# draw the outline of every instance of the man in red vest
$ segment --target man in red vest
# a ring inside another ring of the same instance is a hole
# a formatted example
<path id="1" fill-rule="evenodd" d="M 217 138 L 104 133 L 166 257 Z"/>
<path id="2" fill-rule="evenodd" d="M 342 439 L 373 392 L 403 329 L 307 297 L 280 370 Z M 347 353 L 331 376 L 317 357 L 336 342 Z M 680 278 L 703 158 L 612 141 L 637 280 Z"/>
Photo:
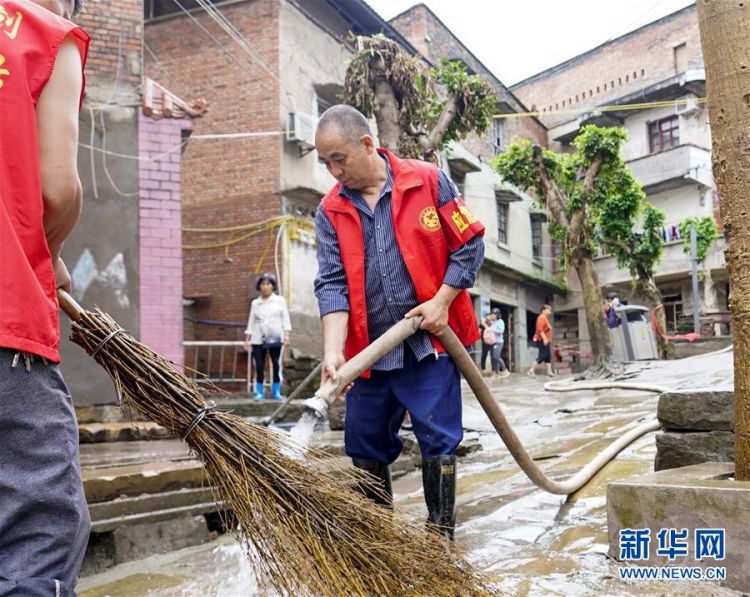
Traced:
<path id="1" fill-rule="evenodd" d="M 68 20 L 80 7 L 80 0 L 0 0 L 0 243 L 0 505 L 0 595 L 38 596 L 73 595 L 89 532 L 90 521 L 82 485 L 78 449 L 78 432 L 73 405 L 58 368 L 59 321 L 56 288 L 69 287 L 70 277 L 60 257 L 62 246 L 78 219 L 81 206 L 81 187 L 77 172 L 78 113 L 83 91 L 83 70 L 90 37 Z"/>
<path id="2" fill-rule="evenodd" d="M 374 365 L 372 370 L 356 381 L 346 396 L 345 445 L 355 465 L 379 479 L 381 492 L 369 492 L 372 499 L 388 507 L 392 502 L 389 466 L 403 450 L 398 431 L 408 409 L 423 458 L 423 482 L 429 522 L 447 537 L 452 539 L 455 522 L 455 451 L 462 438 L 460 374 L 436 337 L 448 324 L 467 347 L 479 338 L 472 301 L 466 289 L 472 287 L 484 255 L 483 227 L 466 207 L 448 176 L 433 165 L 416 160 L 403 160 L 384 149 L 376 147 L 365 116 L 350 106 L 336 105 L 322 114 L 315 137 L 319 158 L 338 182 L 323 199 L 316 215 L 319 270 L 315 285 L 324 331 L 324 354 L 323 381 L 336 375 L 340 366 L 404 317 L 424 316 L 421 330 Z"/>

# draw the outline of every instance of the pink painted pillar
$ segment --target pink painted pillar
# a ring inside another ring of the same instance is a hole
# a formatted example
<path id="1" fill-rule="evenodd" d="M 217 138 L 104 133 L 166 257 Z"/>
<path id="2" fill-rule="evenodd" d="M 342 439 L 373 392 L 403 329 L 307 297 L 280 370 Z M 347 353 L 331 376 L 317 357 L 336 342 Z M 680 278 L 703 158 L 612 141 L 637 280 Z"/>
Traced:
<path id="1" fill-rule="evenodd" d="M 181 231 L 181 153 L 182 131 L 191 128 L 190 120 L 164 118 L 156 121 L 140 113 L 139 132 L 139 154 L 140 222 L 139 226 L 140 266 L 140 337 L 142 342 L 156 352 L 178 364 L 183 364 L 183 295 Z"/>

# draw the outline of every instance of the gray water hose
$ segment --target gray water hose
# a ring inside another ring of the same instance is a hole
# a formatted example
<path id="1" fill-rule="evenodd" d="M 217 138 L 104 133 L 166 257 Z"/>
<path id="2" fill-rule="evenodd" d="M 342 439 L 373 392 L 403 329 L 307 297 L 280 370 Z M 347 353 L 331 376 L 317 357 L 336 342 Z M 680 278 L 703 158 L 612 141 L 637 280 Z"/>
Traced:
<path id="1" fill-rule="evenodd" d="M 600 469 L 631 443 L 643 435 L 660 429 L 660 423 L 655 420 L 639 425 L 616 440 L 580 471 L 564 482 L 552 480 L 540 469 L 527 452 L 490 391 L 473 359 L 450 328 L 446 328 L 439 336 L 440 341 L 463 375 L 489 419 L 519 466 L 535 485 L 553 494 L 568 495 L 575 492 L 587 484 Z M 344 364 L 339 370 L 337 380 L 329 379 L 318 391 L 315 396 L 304 403 L 302 408 L 322 418 L 327 417 L 327 408 L 341 393 L 344 388 L 396 346 L 417 331 L 422 321 L 421 316 L 402 320 L 362 351 Z M 671 389 L 662 386 L 622 382 L 589 382 L 561 387 L 558 382 L 550 391 L 571 391 L 581 389 L 603 389 L 616 388 L 663 393 Z"/>

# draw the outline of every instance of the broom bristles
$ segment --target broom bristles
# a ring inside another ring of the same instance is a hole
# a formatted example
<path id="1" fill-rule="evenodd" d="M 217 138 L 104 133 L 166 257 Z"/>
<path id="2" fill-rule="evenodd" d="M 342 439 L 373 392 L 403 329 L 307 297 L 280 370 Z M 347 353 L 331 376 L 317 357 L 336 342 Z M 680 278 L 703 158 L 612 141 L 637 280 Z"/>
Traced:
<path id="1" fill-rule="evenodd" d="M 293 596 L 406 595 L 443 597 L 490 595 L 497 594 L 454 545 L 448 550 L 442 540 L 421 525 L 380 507 L 350 488 L 355 484 L 373 482 L 366 475 L 352 468 L 334 471 L 326 466 L 327 455 L 295 444 L 290 438 L 230 413 L 212 411 L 199 423 L 185 440 L 203 464 L 217 501 L 236 521 L 235 531 L 254 569 L 262 592 Z M 125 402 L 177 436 L 181 436 L 206 404 L 202 387 L 176 370 L 174 365 L 126 334 L 115 335 L 94 355 L 113 380 L 117 393 Z M 72 327 L 72 340 L 91 354 L 106 336 L 120 327 L 108 315 L 98 310 L 86 312 Z"/>

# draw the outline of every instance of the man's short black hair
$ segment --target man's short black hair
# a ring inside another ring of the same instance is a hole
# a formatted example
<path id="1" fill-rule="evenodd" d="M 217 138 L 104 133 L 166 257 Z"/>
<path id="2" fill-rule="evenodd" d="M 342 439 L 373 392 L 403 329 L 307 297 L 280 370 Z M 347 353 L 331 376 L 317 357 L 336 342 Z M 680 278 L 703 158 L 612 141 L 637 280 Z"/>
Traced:
<path id="1" fill-rule="evenodd" d="M 77 16 L 80 12 L 82 9 L 84 4 L 84 0 L 74 0 L 74 5 L 72 13 L 72 16 Z"/>
<path id="2" fill-rule="evenodd" d="M 327 109 L 321 116 L 318 122 L 317 130 L 322 130 L 331 126 L 336 127 L 344 137 L 356 142 L 364 135 L 373 135 L 366 117 L 356 109 L 351 106 L 344 104 L 337 104 Z"/>

